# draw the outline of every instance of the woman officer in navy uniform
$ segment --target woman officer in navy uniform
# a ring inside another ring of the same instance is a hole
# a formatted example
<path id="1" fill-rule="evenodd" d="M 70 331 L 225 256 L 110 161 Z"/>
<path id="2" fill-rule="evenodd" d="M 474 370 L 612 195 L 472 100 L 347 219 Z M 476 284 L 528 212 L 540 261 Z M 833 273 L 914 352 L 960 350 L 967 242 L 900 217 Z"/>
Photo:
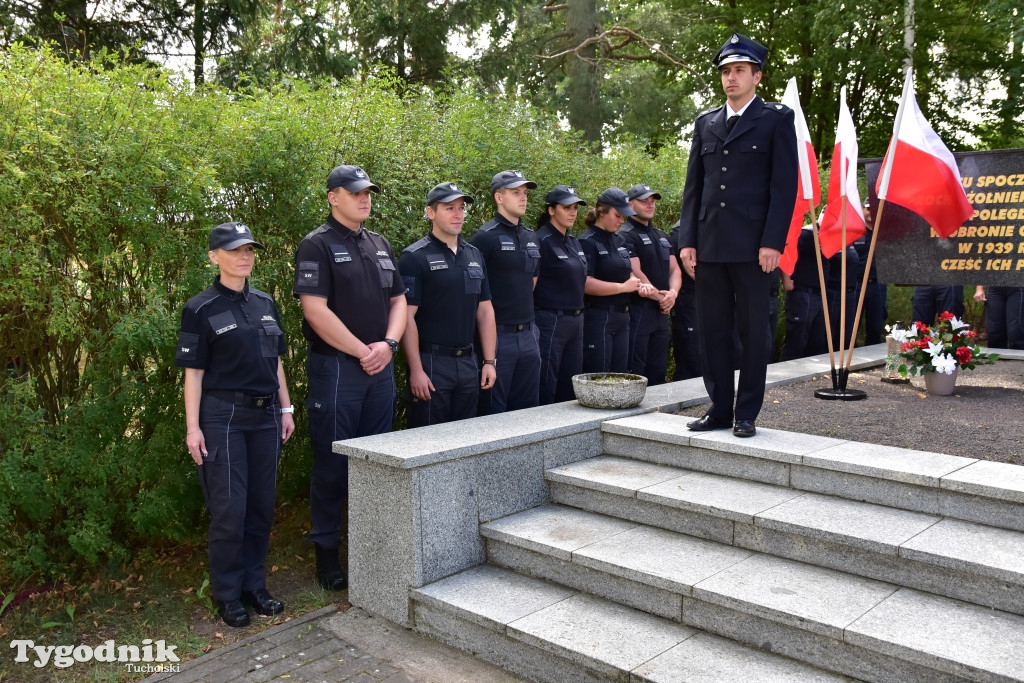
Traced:
<path id="1" fill-rule="evenodd" d="M 247 606 L 266 617 L 282 612 L 285 606 L 267 591 L 265 564 L 275 504 L 277 466 L 281 448 L 295 429 L 281 357 L 287 350 L 277 308 L 271 296 L 248 286 L 257 248 L 265 248 L 254 240 L 248 227 L 237 222 L 217 225 L 210 234 L 208 256 L 220 271 L 212 286 L 188 301 L 184 309 L 175 365 L 185 368 L 184 393 L 188 450 L 198 467 L 199 478 L 210 517 L 208 547 L 213 598 L 222 619 L 232 628 L 250 624 Z"/>
<path id="2" fill-rule="evenodd" d="M 599 195 L 595 206 L 589 209 L 585 221 L 587 228 L 579 239 L 587 260 L 587 276 L 585 284 L 584 349 L 583 372 L 626 372 L 629 358 L 630 294 L 635 293 L 646 294 L 650 287 L 632 274 L 632 264 L 623 238 L 616 234 L 627 217 L 634 214 L 624 190 L 614 187 L 606 190 Z"/>
<path id="3" fill-rule="evenodd" d="M 579 206 L 587 204 L 576 193 L 575 189 L 565 185 L 557 185 L 545 196 L 547 208 L 540 218 L 536 231 L 540 249 L 540 262 L 537 282 L 534 291 L 535 327 L 541 357 L 540 406 L 575 399 L 571 378 L 582 371 L 584 290 L 587 273 L 586 261 L 579 240 L 569 232 L 576 220 Z"/>

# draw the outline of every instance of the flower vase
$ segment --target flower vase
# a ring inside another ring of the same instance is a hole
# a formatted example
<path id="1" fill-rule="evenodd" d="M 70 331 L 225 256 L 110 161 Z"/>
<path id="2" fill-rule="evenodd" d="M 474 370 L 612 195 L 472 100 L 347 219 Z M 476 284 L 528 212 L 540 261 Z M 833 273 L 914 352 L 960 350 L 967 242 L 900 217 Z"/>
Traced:
<path id="1" fill-rule="evenodd" d="M 953 373 L 947 375 L 939 372 L 930 372 L 924 375 L 925 386 L 928 393 L 933 395 L 946 396 L 951 395 L 954 391 L 959 368 L 953 368 Z"/>

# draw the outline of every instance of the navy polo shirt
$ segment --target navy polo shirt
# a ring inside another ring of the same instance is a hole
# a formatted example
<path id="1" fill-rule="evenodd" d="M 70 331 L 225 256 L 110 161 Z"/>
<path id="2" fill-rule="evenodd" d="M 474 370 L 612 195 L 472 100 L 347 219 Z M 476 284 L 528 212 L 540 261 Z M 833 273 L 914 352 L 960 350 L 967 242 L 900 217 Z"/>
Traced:
<path id="1" fill-rule="evenodd" d="M 673 246 L 678 244 L 679 220 L 673 226 L 669 234 L 669 241 L 673 248 L 673 258 L 675 258 L 680 269 L 682 282 L 681 291 L 691 293 L 695 293 L 695 280 L 689 276 L 687 272 L 683 266 L 679 250 Z"/>
<path id="2" fill-rule="evenodd" d="M 578 239 L 569 233 L 563 234 L 549 222 L 536 231 L 540 249 L 539 275 L 534 294 L 534 304 L 536 308 L 567 310 L 582 309 L 584 304 L 584 289 L 587 273 L 586 259 Z"/>
<path id="3" fill-rule="evenodd" d="M 515 325 L 534 321 L 533 292 L 533 278 L 537 276 L 540 253 L 536 233 L 525 227 L 521 222 L 515 225 L 499 213 L 494 219 L 481 226 L 470 239 L 470 243 L 479 249 L 484 258 L 497 325 Z"/>
<path id="4" fill-rule="evenodd" d="M 325 223 L 305 236 L 296 252 L 293 294 L 296 298 L 304 294 L 326 298 L 328 307 L 359 340 L 366 344 L 384 340 L 386 335 L 391 299 L 404 294 L 405 290 L 390 244 L 384 237 L 361 226 L 357 231 L 351 230 L 329 215 Z M 311 350 L 316 353 L 331 354 L 338 352 L 318 336 L 304 318 L 302 329 L 303 335 L 311 344 Z"/>
<path id="5" fill-rule="evenodd" d="M 279 314 L 274 301 L 268 294 L 245 285 L 240 293 L 223 285 L 218 276 L 212 286 L 187 302 L 183 311 L 175 362 L 178 367 L 204 370 L 202 385 L 203 390 L 240 391 L 257 395 L 276 393 L 279 387 L 277 372 L 279 359 L 287 350 Z"/>
<path id="6" fill-rule="evenodd" d="M 619 233 L 625 241 L 631 257 L 635 257 L 639 259 L 641 269 L 655 287 L 660 290 L 665 290 L 669 288 L 670 261 L 672 249 L 668 236 L 660 229 L 640 223 L 633 217 L 629 217 L 626 223 L 620 228 Z M 640 299 L 639 294 L 635 294 L 636 300 Z M 646 300 L 656 304 L 653 300 Z"/>
<path id="7" fill-rule="evenodd" d="M 794 286 L 820 293 L 820 284 L 812 228 L 801 229 L 797 244 L 798 254 L 792 276 Z M 822 257 L 822 264 L 825 281 L 829 280 L 830 260 Z"/>
<path id="8" fill-rule="evenodd" d="M 479 303 L 491 299 L 483 258 L 479 250 L 459 236 L 456 252 L 431 233 L 402 251 L 399 263 L 409 305 L 418 307 L 415 317 L 420 343 L 434 344 L 452 347 L 465 347 L 473 343 L 476 326 L 476 315 Z"/>
<path id="9" fill-rule="evenodd" d="M 611 233 L 591 225 L 580 237 L 580 243 L 587 258 L 587 275 L 600 280 L 618 283 L 626 282 L 632 274 L 632 268 L 629 252 L 623 240 L 617 233 Z M 608 296 L 600 296 L 586 295 L 586 305 L 628 305 L 630 301 L 630 293 L 621 293 Z"/>

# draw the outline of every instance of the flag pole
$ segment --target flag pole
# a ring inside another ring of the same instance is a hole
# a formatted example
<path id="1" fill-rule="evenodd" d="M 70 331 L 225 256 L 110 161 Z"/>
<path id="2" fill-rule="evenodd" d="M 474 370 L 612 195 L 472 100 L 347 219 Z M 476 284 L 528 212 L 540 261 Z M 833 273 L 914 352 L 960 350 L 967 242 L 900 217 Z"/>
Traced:
<path id="1" fill-rule="evenodd" d="M 822 301 L 825 327 L 831 372 L 834 387 L 837 380 L 837 368 L 834 356 L 834 344 L 831 332 L 831 326 L 829 309 L 827 301 L 826 286 L 823 270 L 823 266 L 818 226 L 818 220 L 815 207 L 812 202 L 810 209 L 812 224 L 812 230 L 816 255 L 820 294 Z"/>
<path id="2" fill-rule="evenodd" d="M 886 200 L 880 199 L 877 213 L 873 219 L 874 226 L 872 232 L 867 259 L 865 267 L 861 290 L 858 302 L 853 330 L 853 338 L 856 339 L 871 268 L 873 260 L 878 233 L 880 229 L 881 220 Z M 852 362 L 853 348 L 851 344 L 845 366 L 848 372 Z"/>

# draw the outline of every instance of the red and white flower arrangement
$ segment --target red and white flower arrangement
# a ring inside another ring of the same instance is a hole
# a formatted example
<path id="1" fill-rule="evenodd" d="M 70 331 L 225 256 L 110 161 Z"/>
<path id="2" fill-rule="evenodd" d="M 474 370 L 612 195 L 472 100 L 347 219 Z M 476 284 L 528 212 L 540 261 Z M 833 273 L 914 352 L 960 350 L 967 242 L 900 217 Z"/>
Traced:
<path id="1" fill-rule="evenodd" d="M 920 321 L 915 321 L 909 329 L 887 328 L 890 335 L 902 345 L 899 356 L 903 359 L 898 369 L 902 377 L 910 375 L 924 375 L 930 372 L 952 374 L 956 368 L 974 369 L 978 365 L 992 365 L 999 359 L 999 355 L 984 353 L 977 343 L 977 333 L 969 329 L 969 325 L 947 311 L 940 314 L 935 325 L 929 326 Z"/>

